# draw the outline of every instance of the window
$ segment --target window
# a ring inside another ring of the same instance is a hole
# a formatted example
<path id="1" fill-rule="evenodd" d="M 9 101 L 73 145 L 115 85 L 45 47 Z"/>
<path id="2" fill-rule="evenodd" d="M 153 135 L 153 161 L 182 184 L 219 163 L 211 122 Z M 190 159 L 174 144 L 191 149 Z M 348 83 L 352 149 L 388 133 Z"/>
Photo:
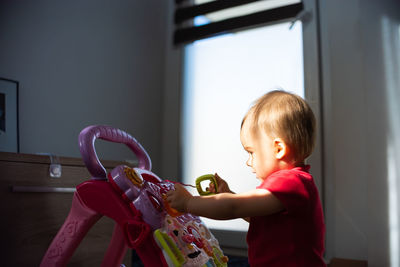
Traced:
<path id="1" fill-rule="evenodd" d="M 217 172 L 220 176 L 228 181 L 232 190 L 236 192 L 242 192 L 256 188 L 259 183 L 245 163 L 247 159 L 247 154 L 243 149 L 240 142 L 240 125 L 243 117 L 253 102 L 259 97 L 270 90 L 281 88 L 304 96 L 303 47 L 301 22 L 296 22 L 290 30 L 290 23 L 282 23 L 197 41 L 185 47 L 184 84 L 183 133 L 183 182 L 193 184 L 196 178 L 204 174 Z M 247 231 L 248 223 L 240 219 L 229 221 L 219 221 L 204 219 L 209 228 L 239 231 Z"/>

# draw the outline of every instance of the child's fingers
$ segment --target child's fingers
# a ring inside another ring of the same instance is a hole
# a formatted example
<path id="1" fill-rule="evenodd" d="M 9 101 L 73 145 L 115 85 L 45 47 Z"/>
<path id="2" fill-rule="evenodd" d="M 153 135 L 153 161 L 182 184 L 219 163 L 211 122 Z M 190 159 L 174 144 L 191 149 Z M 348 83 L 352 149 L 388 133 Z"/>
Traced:
<path id="1" fill-rule="evenodd" d="M 168 190 L 165 194 L 166 199 L 170 204 L 173 201 L 177 193 L 178 195 L 180 190 L 179 184 L 174 184 L 174 189 L 172 189 Z"/>
<path id="2" fill-rule="evenodd" d="M 214 176 L 217 182 L 218 183 L 222 181 L 225 181 L 216 173 L 215 172 Z"/>
<path id="3" fill-rule="evenodd" d="M 165 193 L 165 194 L 167 198 L 169 198 L 173 196 L 174 192 L 174 190 L 170 190 Z"/>
<path id="4" fill-rule="evenodd" d="M 208 188 L 207 186 L 206 190 L 211 192 L 216 193 L 215 187 L 214 183 L 210 182 Z"/>
<path id="5" fill-rule="evenodd" d="M 175 182 L 174 187 L 176 190 L 179 189 L 183 189 L 184 188 L 181 184 L 177 183 L 176 184 Z"/>
<path id="6" fill-rule="evenodd" d="M 165 200 L 170 203 L 171 201 L 172 203 L 173 197 L 173 192 L 170 192 L 174 190 L 171 190 L 169 191 L 168 190 L 165 194 Z"/>
<path id="7" fill-rule="evenodd" d="M 180 193 L 186 191 L 187 191 L 181 184 L 175 183 L 174 186 L 176 192 Z"/>
<path id="8" fill-rule="evenodd" d="M 225 192 L 231 192 L 231 189 L 230 191 L 229 186 L 227 182 L 223 179 L 216 173 L 214 174 L 216 181 L 218 190 L 220 193 Z"/>

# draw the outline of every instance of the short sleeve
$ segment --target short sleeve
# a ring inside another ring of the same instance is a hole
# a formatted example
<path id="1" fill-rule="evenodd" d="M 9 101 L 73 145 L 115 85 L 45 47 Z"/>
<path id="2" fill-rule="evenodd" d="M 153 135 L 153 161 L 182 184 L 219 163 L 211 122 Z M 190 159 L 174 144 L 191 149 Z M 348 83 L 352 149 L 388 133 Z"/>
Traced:
<path id="1" fill-rule="evenodd" d="M 309 180 L 312 179 L 311 175 L 306 172 L 298 172 L 291 170 L 284 170 L 273 173 L 259 186 L 256 188 L 266 189 L 269 191 L 282 202 L 286 209 L 289 213 L 293 213 L 304 212 L 307 208 L 309 204 L 310 200 L 310 194 L 308 186 Z"/>

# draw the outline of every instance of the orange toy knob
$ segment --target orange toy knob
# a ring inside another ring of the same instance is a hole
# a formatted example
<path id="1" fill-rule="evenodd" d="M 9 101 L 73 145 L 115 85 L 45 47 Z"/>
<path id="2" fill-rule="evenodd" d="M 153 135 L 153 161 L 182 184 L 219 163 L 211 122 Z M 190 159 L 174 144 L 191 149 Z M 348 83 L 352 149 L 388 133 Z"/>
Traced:
<path id="1" fill-rule="evenodd" d="M 162 197 L 164 201 L 162 202 L 164 202 L 164 206 L 167 213 L 173 217 L 175 217 L 185 214 L 183 213 L 182 213 L 171 207 L 166 199 L 166 195 L 164 194 L 163 193 Z"/>

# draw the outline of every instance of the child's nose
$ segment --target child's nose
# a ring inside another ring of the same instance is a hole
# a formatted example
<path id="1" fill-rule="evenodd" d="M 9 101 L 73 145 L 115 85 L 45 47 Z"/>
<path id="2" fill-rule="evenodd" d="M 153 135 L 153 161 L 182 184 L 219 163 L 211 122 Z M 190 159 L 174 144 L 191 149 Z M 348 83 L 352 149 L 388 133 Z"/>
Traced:
<path id="1" fill-rule="evenodd" d="M 252 167 L 252 159 L 250 156 L 246 162 L 246 165 L 250 167 Z"/>

